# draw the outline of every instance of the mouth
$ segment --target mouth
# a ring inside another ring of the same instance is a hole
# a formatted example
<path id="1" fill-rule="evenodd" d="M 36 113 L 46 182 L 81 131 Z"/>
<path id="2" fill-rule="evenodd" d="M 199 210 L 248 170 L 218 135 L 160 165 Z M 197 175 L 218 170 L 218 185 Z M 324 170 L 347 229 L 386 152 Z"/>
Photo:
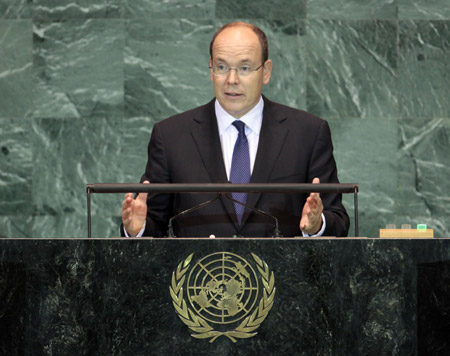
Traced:
<path id="1" fill-rule="evenodd" d="M 226 92 L 225 95 L 226 97 L 233 98 L 238 98 L 243 96 L 242 94 L 230 92 Z"/>

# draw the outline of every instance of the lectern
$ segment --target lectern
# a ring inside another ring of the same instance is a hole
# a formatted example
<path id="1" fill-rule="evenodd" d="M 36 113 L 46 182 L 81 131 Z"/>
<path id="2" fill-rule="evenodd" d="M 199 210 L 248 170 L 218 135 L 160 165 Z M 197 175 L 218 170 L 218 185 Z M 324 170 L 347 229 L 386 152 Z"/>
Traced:
<path id="1" fill-rule="evenodd" d="M 263 238 L 258 239 L 0 239 L 0 355 L 370 355 L 446 355 L 450 352 L 448 311 L 450 307 L 450 244 L 448 239 L 400 240 L 356 238 L 346 239 Z"/>

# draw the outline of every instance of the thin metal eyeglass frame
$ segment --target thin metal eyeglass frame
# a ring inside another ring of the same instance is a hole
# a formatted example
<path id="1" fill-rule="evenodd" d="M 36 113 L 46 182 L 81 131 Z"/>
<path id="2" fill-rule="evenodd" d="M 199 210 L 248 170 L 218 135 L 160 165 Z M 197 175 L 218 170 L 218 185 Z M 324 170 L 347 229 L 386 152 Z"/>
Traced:
<path id="1" fill-rule="evenodd" d="M 214 65 L 208 67 L 211 69 L 212 69 L 214 75 L 220 76 L 224 76 L 229 74 L 231 70 L 235 70 L 237 75 L 242 76 L 247 76 L 263 67 L 265 63 L 263 63 L 258 67 L 249 71 L 248 74 L 242 75 L 243 74 L 239 74 L 239 68 L 233 67 L 228 67 L 228 69 L 227 73 L 223 74 L 219 74 L 215 72 Z"/>

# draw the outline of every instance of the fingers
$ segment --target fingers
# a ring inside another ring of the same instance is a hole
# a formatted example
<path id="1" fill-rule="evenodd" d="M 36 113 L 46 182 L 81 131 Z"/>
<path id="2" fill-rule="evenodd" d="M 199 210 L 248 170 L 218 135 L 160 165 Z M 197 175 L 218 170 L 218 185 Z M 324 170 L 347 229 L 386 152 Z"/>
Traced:
<path id="1" fill-rule="evenodd" d="M 321 213 L 322 206 L 322 202 L 320 196 L 318 195 L 314 195 L 309 197 L 308 197 L 306 201 L 307 207 L 308 207 L 307 212 L 308 215 L 314 214 Z"/>
<path id="2" fill-rule="evenodd" d="M 134 199 L 132 193 L 127 193 L 124 197 L 122 204 L 122 221 L 125 231 L 131 236 L 136 236 L 142 228 L 144 226 L 147 213 L 147 199 L 148 193 L 141 193 Z M 147 180 L 142 183 L 146 184 L 151 183 Z"/>
<path id="3" fill-rule="evenodd" d="M 139 199 L 141 203 L 145 203 L 146 204 L 148 193 L 140 193 L 137 198 L 138 199 Z M 149 184 L 151 183 L 147 180 L 146 180 L 142 183 L 145 184 Z"/>
<path id="4" fill-rule="evenodd" d="M 123 217 L 127 210 L 132 209 L 129 207 L 131 207 L 133 200 L 132 193 L 127 193 L 126 195 L 125 193 L 124 199 L 122 203 L 122 217 Z"/>
<path id="5" fill-rule="evenodd" d="M 313 212 L 316 212 L 321 209 L 320 208 L 321 202 L 320 193 L 315 192 L 311 192 L 309 197 L 307 198 L 307 202 L 309 206 Z M 317 177 L 315 177 L 312 182 L 314 184 L 318 184 L 320 183 L 320 179 Z"/>
<path id="6" fill-rule="evenodd" d="M 131 208 L 133 201 L 133 193 L 127 193 L 124 195 L 124 199 L 122 205 L 122 211 L 127 210 L 125 209 Z M 137 197 L 137 198 L 135 199 L 140 200 L 141 204 L 143 202 L 147 203 L 146 202 L 148 194 L 149 193 L 140 193 Z M 143 182 L 143 184 L 147 184 L 151 183 L 147 180 Z"/>
<path id="7" fill-rule="evenodd" d="M 313 229 L 315 233 L 320 228 L 321 222 L 321 216 L 323 209 L 322 201 L 320 197 L 320 193 L 315 192 L 311 192 L 309 196 L 306 200 L 305 204 L 302 211 L 302 217 L 300 223 L 300 229 L 306 233 L 310 233 Z M 319 184 L 321 180 L 317 177 L 315 177 L 312 182 L 314 184 Z M 319 228 L 316 227 L 319 226 Z"/>
<path id="8" fill-rule="evenodd" d="M 126 228 L 132 220 L 132 208 L 130 207 L 126 207 L 122 209 L 122 223 L 123 223 Z"/>
<path id="9" fill-rule="evenodd" d="M 320 193 L 315 192 L 311 192 L 309 196 L 315 200 L 317 200 L 317 198 L 320 198 Z M 314 177 L 312 183 L 314 184 L 318 184 L 320 183 L 320 179 L 318 177 Z"/>
<path id="10" fill-rule="evenodd" d="M 148 193 L 140 193 L 134 200 L 133 193 L 126 193 L 123 200 L 122 205 L 122 222 L 126 225 L 132 222 L 134 214 L 134 210 L 136 210 L 136 206 L 146 205 L 146 202 Z M 151 183 L 147 180 L 142 183 L 146 184 Z"/>
<path id="11" fill-rule="evenodd" d="M 304 217 L 303 216 L 300 222 L 300 228 L 302 231 L 306 231 L 308 227 L 308 224 L 306 220 L 308 220 Z"/>
<path id="12" fill-rule="evenodd" d="M 133 199 L 132 194 L 133 193 L 127 193 L 126 195 L 125 193 L 124 199 L 122 205 L 123 208 L 125 208 L 125 207 L 130 205 Z"/>

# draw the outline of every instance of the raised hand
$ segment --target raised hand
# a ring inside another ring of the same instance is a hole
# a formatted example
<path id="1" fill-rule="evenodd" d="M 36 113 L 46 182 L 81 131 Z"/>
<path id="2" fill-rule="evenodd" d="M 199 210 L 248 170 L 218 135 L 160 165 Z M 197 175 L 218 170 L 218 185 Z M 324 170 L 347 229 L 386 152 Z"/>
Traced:
<path id="1" fill-rule="evenodd" d="M 127 193 L 124 198 L 122 206 L 122 220 L 123 226 L 127 233 L 131 236 L 136 236 L 144 225 L 146 219 L 147 213 L 147 197 L 148 193 L 141 193 L 133 200 L 133 193 Z M 149 181 L 144 181 L 143 184 L 149 184 Z"/>
<path id="2" fill-rule="evenodd" d="M 323 206 L 321 198 L 319 193 L 312 192 L 306 201 L 302 211 L 302 215 L 301 220 L 299 226 L 301 230 L 305 233 L 310 235 L 314 235 L 318 233 L 322 226 L 322 219 L 321 215 L 323 211 Z M 317 177 L 313 179 L 312 183 L 316 184 L 320 183 L 319 177 L 318 179 Z"/>

